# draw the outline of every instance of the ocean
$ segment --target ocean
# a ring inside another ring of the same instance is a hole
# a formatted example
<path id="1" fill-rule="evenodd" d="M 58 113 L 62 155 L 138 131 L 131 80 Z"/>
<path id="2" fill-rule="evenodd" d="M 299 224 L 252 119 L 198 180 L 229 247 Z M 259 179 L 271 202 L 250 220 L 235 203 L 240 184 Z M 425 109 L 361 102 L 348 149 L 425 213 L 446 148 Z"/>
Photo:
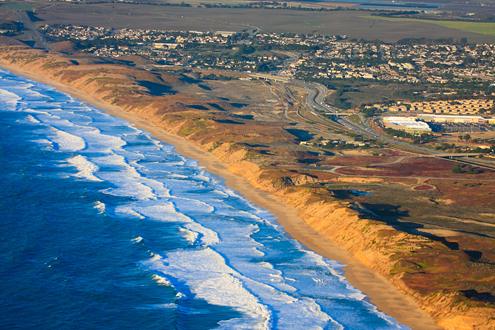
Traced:
<path id="1" fill-rule="evenodd" d="M 341 264 L 324 258 L 305 248 L 286 234 L 269 212 L 251 203 L 223 183 L 221 178 L 207 172 L 194 161 L 175 152 L 174 147 L 153 138 L 149 134 L 53 88 L 0 70 L 0 228 L 4 238 L 0 242 L 0 329 L 408 329 L 375 308 L 365 296 L 346 281 Z"/>

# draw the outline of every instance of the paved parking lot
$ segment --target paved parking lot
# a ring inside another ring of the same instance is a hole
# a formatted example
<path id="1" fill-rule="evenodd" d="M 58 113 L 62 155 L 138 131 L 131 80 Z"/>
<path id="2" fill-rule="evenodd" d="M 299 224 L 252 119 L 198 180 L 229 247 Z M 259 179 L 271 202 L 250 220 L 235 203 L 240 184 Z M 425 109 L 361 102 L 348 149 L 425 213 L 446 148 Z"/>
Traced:
<path id="1" fill-rule="evenodd" d="M 469 123 L 433 123 L 429 125 L 431 126 L 433 131 L 443 131 L 451 133 L 464 133 L 486 132 L 495 131 L 495 124 Z"/>

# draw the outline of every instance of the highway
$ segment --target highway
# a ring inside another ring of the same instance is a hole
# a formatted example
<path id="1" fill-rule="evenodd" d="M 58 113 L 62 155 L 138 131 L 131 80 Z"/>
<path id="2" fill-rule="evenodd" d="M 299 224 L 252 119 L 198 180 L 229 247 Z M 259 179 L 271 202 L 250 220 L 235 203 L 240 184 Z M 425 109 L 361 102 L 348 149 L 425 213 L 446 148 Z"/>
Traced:
<path id="1" fill-rule="evenodd" d="M 293 84 L 305 90 L 308 94 L 305 101 L 306 105 L 298 101 L 287 86 L 282 86 L 286 92 L 281 94 L 291 103 L 298 103 L 303 108 L 318 118 L 328 123 L 329 120 L 326 115 L 332 116 L 332 123 L 336 123 L 345 128 L 358 134 L 393 145 L 406 148 L 413 152 L 415 151 L 423 156 L 427 156 L 448 159 L 465 164 L 491 169 L 495 169 L 495 162 L 482 159 L 470 160 L 466 158 L 476 156 L 471 154 L 446 154 L 445 152 L 434 150 L 384 136 L 374 131 L 366 122 L 362 115 L 358 114 L 365 127 L 358 124 L 343 115 L 339 115 L 335 108 L 325 103 L 324 100 L 328 90 L 326 87 L 320 84 L 291 79 L 285 83 Z M 297 115 L 304 120 L 309 120 L 301 115 L 298 108 Z M 316 110 L 321 110 L 325 112 L 325 117 Z M 311 127 L 320 131 L 323 130 L 313 125 Z M 332 127 L 332 124 L 327 124 L 327 127 Z"/>
<path id="2" fill-rule="evenodd" d="M 351 120 L 347 116 L 339 115 L 335 108 L 325 103 L 324 99 L 328 91 L 326 87 L 320 84 L 307 82 L 293 79 L 288 82 L 300 87 L 305 90 L 308 94 L 306 98 L 306 106 L 302 105 L 305 109 L 310 108 L 310 112 L 319 118 L 328 122 L 327 116 L 331 117 L 332 121 L 355 133 L 396 146 L 400 146 L 424 155 L 425 154 L 429 156 L 453 160 L 461 163 L 468 164 L 491 169 L 495 169 L 495 165 L 493 161 L 489 161 L 481 159 L 471 160 L 467 160 L 467 158 L 474 155 L 467 154 L 460 158 L 464 154 L 445 154 L 445 152 L 434 150 L 395 139 L 382 135 L 373 130 L 366 122 L 362 115 L 358 114 L 361 120 L 365 125 L 364 127 Z M 320 110 L 326 112 L 324 116 L 316 110 Z"/>
<path id="3" fill-rule="evenodd" d="M 438 151 L 405 142 L 387 137 L 380 134 L 371 129 L 368 125 L 364 127 L 356 123 L 345 116 L 341 116 L 335 108 L 325 103 L 324 99 L 328 91 L 326 87 L 320 84 L 307 82 L 293 79 L 288 82 L 305 90 L 308 94 L 306 98 L 306 103 L 310 109 L 311 113 L 321 119 L 328 120 L 326 116 L 330 116 L 333 121 L 350 130 L 357 134 L 361 135 L 390 144 L 404 147 L 421 153 L 434 154 L 439 153 Z M 326 115 L 324 116 L 316 110 L 324 111 Z"/>
<path id="4" fill-rule="evenodd" d="M 324 99 L 328 91 L 326 87 L 318 83 L 308 82 L 287 77 L 267 74 L 258 74 L 251 74 L 251 76 L 258 79 L 271 80 L 281 83 L 282 92 L 283 97 L 291 104 L 298 104 L 320 120 L 319 124 L 328 128 L 333 128 L 337 125 L 357 134 L 389 144 L 406 148 L 412 152 L 416 152 L 422 155 L 428 155 L 434 157 L 445 158 L 445 154 L 441 151 L 431 149 L 382 135 L 372 129 L 367 123 L 362 114 L 357 114 L 365 126 L 361 126 L 347 117 L 347 115 L 341 114 L 333 107 L 325 103 Z M 301 103 L 293 94 L 289 87 L 291 85 L 295 85 L 307 92 L 306 101 Z M 483 167 L 494 168 L 494 163 L 482 160 L 472 161 L 464 161 L 456 157 L 456 161 L 463 162 Z M 297 112 L 297 116 L 307 122 L 312 120 L 301 115 L 298 107 L 296 105 Z M 312 125 L 312 129 L 323 130 Z"/>

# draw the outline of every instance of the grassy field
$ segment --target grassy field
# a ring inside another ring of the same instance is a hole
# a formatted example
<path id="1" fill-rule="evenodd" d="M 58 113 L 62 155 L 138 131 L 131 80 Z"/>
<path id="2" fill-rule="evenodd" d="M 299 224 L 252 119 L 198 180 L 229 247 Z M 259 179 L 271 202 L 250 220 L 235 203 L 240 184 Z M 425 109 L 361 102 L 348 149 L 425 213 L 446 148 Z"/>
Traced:
<path id="1" fill-rule="evenodd" d="M 20 3 L 8 3 L 10 4 L 5 4 L 1 5 L 1 7 L 14 10 L 31 10 L 36 7 L 35 5 Z"/>
<path id="2" fill-rule="evenodd" d="M 245 29 L 248 25 L 262 27 L 264 31 L 273 32 L 315 33 L 330 35 L 338 35 L 345 34 L 351 39 L 380 39 L 391 43 L 403 38 L 423 37 L 430 38 L 452 38 L 457 39 L 465 37 L 471 42 L 495 42 L 495 36 L 462 31 L 446 26 L 434 26 L 421 21 L 395 21 L 381 20 L 375 17 L 371 20 L 363 15 L 362 11 L 315 12 L 309 11 L 252 9 L 212 8 L 157 6 L 142 4 L 121 4 L 111 3 L 88 5 L 57 2 L 45 7 L 37 8 L 37 16 L 45 21 L 36 22 L 37 25 L 58 23 L 96 26 L 162 29 L 216 31 L 220 30 L 239 31 Z"/>
<path id="3" fill-rule="evenodd" d="M 486 35 L 495 36 L 495 23 L 489 22 L 473 22 L 451 21 L 422 20 L 406 18 L 392 18 L 376 16 L 363 16 L 366 18 L 376 20 L 382 20 L 396 22 L 423 22 L 449 28 L 467 32 Z"/>
<path id="4" fill-rule="evenodd" d="M 400 94 L 405 91 L 416 91 L 421 92 L 427 88 L 426 86 L 414 86 L 407 84 L 402 84 L 390 82 L 385 83 L 341 81 L 336 81 L 335 84 L 341 84 L 346 87 L 341 97 L 341 98 L 345 99 L 345 102 L 351 103 L 353 108 L 365 104 L 382 103 L 389 100 L 401 100 L 405 101 L 406 99 L 402 96 Z M 328 97 L 328 101 L 333 104 L 335 98 L 335 94 Z"/>

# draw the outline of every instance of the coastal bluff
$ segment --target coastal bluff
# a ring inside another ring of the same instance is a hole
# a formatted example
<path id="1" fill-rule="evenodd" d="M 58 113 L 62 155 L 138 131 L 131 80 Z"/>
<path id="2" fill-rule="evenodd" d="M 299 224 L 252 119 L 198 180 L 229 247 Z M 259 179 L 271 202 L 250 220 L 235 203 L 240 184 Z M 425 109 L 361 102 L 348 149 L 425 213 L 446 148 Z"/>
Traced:
<path id="1" fill-rule="evenodd" d="M 213 114 L 207 110 L 211 108 L 211 104 L 221 108 L 226 106 L 222 101 L 198 98 L 193 94 L 174 93 L 174 84 L 185 84 L 177 76 L 163 73 L 157 73 L 111 63 L 85 63 L 67 58 L 60 54 L 54 54 L 19 46 L 0 46 L 0 61 L 10 68 L 17 68 L 52 80 L 75 89 L 111 106 L 116 106 L 145 120 L 170 133 L 184 138 L 217 158 L 227 165 L 230 172 L 244 178 L 254 187 L 269 193 L 299 211 L 299 215 L 311 227 L 347 249 L 356 260 L 385 277 L 399 290 L 412 297 L 421 308 L 429 313 L 437 325 L 447 330 L 462 330 L 466 329 L 486 330 L 495 329 L 495 302 L 482 298 L 483 293 L 469 289 L 470 283 L 486 283 L 486 287 L 493 289 L 495 278 L 490 265 L 479 265 L 464 251 L 450 248 L 442 241 L 406 232 L 382 222 L 362 205 L 342 201 L 334 197 L 331 192 L 317 183 L 339 179 L 335 176 L 314 173 L 308 174 L 275 167 L 265 167 L 255 162 L 256 156 L 246 143 L 254 139 L 267 142 L 276 141 L 294 143 L 293 137 L 285 131 L 276 123 L 269 125 L 254 123 L 242 125 L 240 120 L 234 121 L 220 111 Z M 456 282 L 465 283 L 462 290 L 455 287 Z M 494 244 L 481 238 L 482 244 Z"/>

